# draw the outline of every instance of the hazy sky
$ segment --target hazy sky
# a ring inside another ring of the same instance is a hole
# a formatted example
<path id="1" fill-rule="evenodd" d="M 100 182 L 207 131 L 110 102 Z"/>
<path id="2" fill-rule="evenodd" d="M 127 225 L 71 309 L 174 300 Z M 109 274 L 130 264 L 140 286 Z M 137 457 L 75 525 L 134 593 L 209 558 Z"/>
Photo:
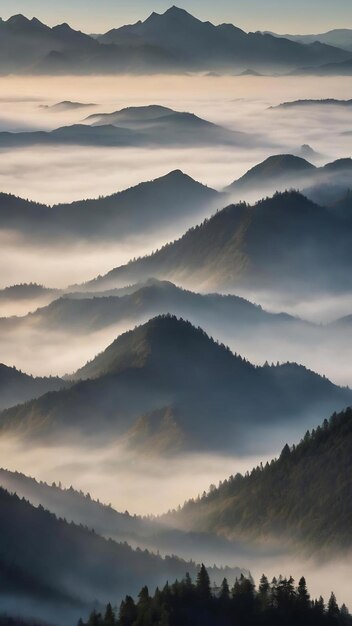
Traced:
<path id="1" fill-rule="evenodd" d="M 352 28 L 352 0 L 299 0 L 228 0 L 179 0 L 176 4 L 204 20 L 208 19 L 216 23 L 225 21 L 234 23 L 246 30 L 275 30 L 279 32 L 316 33 L 335 28 Z M 0 0 L 0 15 L 5 19 L 16 13 L 22 13 L 30 17 L 35 16 L 51 25 L 66 21 L 76 28 L 90 32 L 102 32 L 112 27 L 146 18 L 153 11 L 162 12 L 172 5 L 172 0 L 62 0 L 58 2 L 54 0 Z"/>

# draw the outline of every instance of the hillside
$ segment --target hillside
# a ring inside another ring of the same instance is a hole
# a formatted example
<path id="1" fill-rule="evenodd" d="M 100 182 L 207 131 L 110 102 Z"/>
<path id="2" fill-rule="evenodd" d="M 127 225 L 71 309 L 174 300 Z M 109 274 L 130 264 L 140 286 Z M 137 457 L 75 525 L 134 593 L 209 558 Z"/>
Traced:
<path id="1" fill-rule="evenodd" d="M 18 436 L 52 441 L 69 436 L 94 437 L 95 443 L 120 435 L 129 446 L 146 454 L 208 449 L 234 451 L 249 444 L 262 428 L 275 428 L 277 433 L 299 428 L 303 420 L 314 424 L 318 411 L 330 411 L 334 408 L 344 408 L 352 399 L 350 390 L 336 387 L 331 382 L 296 364 L 256 367 L 209 338 L 201 329 L 197 329 L 189 323 L 171 316 L 161 316 L 122 335 L 102 353 L 69 378 L 78 382 L 65 391 L 47 394 L 40 399 L 0 413 L 1 432 L 15 432 Z"/>
<path id="2" fill-rule="evenodd" d="M 350 524 L 352 513 L 352 474 L 351 470 L 352 420 L 352 409 L 348 409 L 339 415 L 335 414 L 316 429 L 307 433 L 299 444 L 290 448 L 287 444 L 278 459 L 254 469 L 250 475 L 231 477 L 200 500 L 188 502 L 180 514 L 171 515 L 173 521 L 177 520 L 180 527 L 190 529 L 195 527 L 199 531 L 214 532 L 227 537 L 251 539 L 257 542 L 268 541 L 297 545 L 304 549 L 305 556 L 318 551 L 321 556 L 326 556 L 329 552 L 338 550 L 344 552 L 352 547 Z"/>
<path id="3" fill-rule="evenodd" d="M 313 203 L 297 192 L 285 192 L 263 200 L 252 206 L 243 203 L 229 206 L 198 226 L 189 230 L 182 238 L 165 246 L 152 255 L 132 261 L 87 284 L 86 289 L 110 288 L 144 280 L 150 276 L 179 282 L 188 287 L 204 290 L 234 290 L 240 288 L 276 289 L 303 293 L 307 290 L 347 290 L 351 289 L 350 257 L 348 251 L 351 244 L 351 232 L 339 215 Z"/>
<path id="4" fill-rule="evenodd" d="M 23 284 L 13 285 L 0 290 L 0 301 L 12 301 L 35 300 L 47 297 L 54 297 L 60 293 L 60 291 L 56 289 L 48 288 L 41 285 L 35 283 L 31 283 L 27 284 L 21 283 Z"/>
<path id="5" fill-rule="evenodd" d="M 121 239 L 129 235 L 145 234 L 178 225 L 189 224 L 192 220 L 208 214 L 218 206 L 223 196 L 214 190 L 199 183 L 177 169 L 155 180 L 145 182 L 110 196 L 78 201 L 70 204 L 62 204 L 51 207 L 5 194 L 0 194 L 0 228 L 5 230 L 9 228 L 37 239 L 49 238 L 61 242 L 62 238 L 79 239 Z"/>
<path id="6" fill-rule="evenodd" d="M 163 584 L 170 578 L 183 577 L 187 571 L 194 575 L 197 570 L 196 564 L 183 561 L 175 557 L 162 558 L 146 551 L 132 550 L 128 544 L 108 541 L 84 527 L 66 523 L 41 507 L 37 508 L 0 488 L 0 579 L 1 583 L 0 600 L 4 611 L 9 597 L 22 599 L 22 606 L 31 602 L 37 617 L 51 613 L 53 619 L 61 624 L 74 623 L 77 612 L 92 605 L 94 600 L 99 603 L 107 602 L 111 598 L 120 599 L 128 592 L 136 593 L 146 576 L 151 577 L 152 586 Z M 213 578 L 219 580 L 226 572 L 230 575 L 239 575 L 239 569 L 225 570 L 214 568 L 212 572 Z"/>
<path id="7" fill-rule="evenodd" d="M 0 409 L 2 410 L 7 408 L 38 397 L 50 391 L 60 390 L 68 384 L 61 379 L 56 377 L 42 378 L 36 378 L 28 375 L 20 371 L 13 367 L 9 367 L 0 363 Z"/>
<path id="8" fill-rule="evenodd" d="M 204 559 L 205 553 L 209 563 L 218 562 L 228 563 L 245 562 L 245 550 L 250 548 L 242 543 L 230 542 L 222 538 L 212 535 L 193 532 L 184 532 L 165 525 L 155 518 L 145 518 L 116 511 L 111 505 L 106 505 L 94 499 L 89 495 L 76 490 L 72 487 L 67 488 L 54 484 L 49 485 L 20 473 L 0 469 L 0 486 L 11 493 L 15 493 L 35 506 L 42 506 L 59 517 L 76 524 L 82 524 L 105 538 L 120 542 L 127 541 L 129 545 L 158 552 L 162 555 L 175 554 L 189 561 L 191 559 L 197 562 Z"/>

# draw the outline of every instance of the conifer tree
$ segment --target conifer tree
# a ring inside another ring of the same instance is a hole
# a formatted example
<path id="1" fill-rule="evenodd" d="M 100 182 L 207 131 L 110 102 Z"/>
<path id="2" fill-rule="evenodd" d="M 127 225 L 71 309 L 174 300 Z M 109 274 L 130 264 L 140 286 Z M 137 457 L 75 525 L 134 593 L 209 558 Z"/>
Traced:
<path id="1" fill-rule="evenodd" d="M 339 616 L 340 612 L 339 608 L 337 603 L 335 594 L 332 592 L 329 599 L 327 610 L 329 617 L 335 617 Z"/>
<path id="2" fill-rule="evenodd" d="M 310 596 L 307 589 L 306 581 L 304 577 L 301 577 L 298 584 L 297 591 L 297 599 L 299 604 L 302 609 L 307 609 L 310 605 Z"/>
<path id="3" fill-rule="evenodd" d="M 199 597 L 203 599 L 203 600 L 207 600 L 211 598 L 211 588 L 209 576 L 204 564 L 202 564 L 199 572 L 197 577 L 196 586 Z"/>

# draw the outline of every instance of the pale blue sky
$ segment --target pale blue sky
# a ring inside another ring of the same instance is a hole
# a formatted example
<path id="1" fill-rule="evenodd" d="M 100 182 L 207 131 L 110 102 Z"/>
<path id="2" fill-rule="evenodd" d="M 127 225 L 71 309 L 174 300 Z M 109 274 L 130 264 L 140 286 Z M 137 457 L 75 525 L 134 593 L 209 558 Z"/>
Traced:
<path id="1" fill-rule="evenodd" d="M 227 21 L 235 24 L 247 30 L 274 30 L 278 32 L 303 33 L 316 33 L 335 28 L 352 28 L 352 0 L 179 0 L 176 4 L 204 20 L 208 19 L 216 23 Z M 145 19 L 152 11 L 163 12 L 174 2 L 165 0 L 0 0 L 0 16 L 5 19 L 16 13 L 22 13 L 29 17 L 35 16 L 50 25 L 67 21 L 74 27 L 89 32 L 103 32 L 112 27 Z"/>

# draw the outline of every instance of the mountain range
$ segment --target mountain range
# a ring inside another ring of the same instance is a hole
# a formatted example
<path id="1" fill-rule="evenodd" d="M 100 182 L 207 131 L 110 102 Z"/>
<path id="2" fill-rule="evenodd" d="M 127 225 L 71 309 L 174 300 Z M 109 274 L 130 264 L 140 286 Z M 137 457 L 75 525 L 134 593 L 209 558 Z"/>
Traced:
<path id="1" fill-rule="evenodd" d="M 335 386 L 326 379 L 294 363 L 272 366 L 256 367 L 208 337 L 203 330 L 173 316 L 166 315 L 157 317 L 129 332 L 122 335 L 103 352 L 68 378 L 72 385 L 67 389 L 45 395 L 38 399 L 2 412 L 0 416 L 0 428 L 3 435 L 9 433 L 32 440 L 51 442 L 79 437 L 94 441 L 94 445 L 118 437 L 130 448 L 144 454 L 161 454 L 186 450 L 201 450 L 236 451 L 258 440 L 257 431 L 274 429 L 278 432 L 301 427 L 302 421 L 314 424 L 315 416 L 322 410 L 342 409 L 352 401 L 352 391 Z"/>
<path id="2" fill-rule="evenodd" d="M 352 59 L 348 59 L 340 62 L 333 62 L 324 64 L 317 66 L 309 66 L 301 67 L 295 70 L 290 73 L 292 75 L 304 75 L 327 76 L 352 76 Z"/>
<path id="3" fill-rule="evenodd" d="M 86 284 L 85 289 L 105 289 L 142 281 L 152 276 L 173 281 L 198 290 L 234 291 L 240 288 L 251 289 L 283 289 L 303 293 L 308 289 L 310 293 L 313 286 L 316 291 L 345 291 L 351 288 L 350 258 L 349 251 L 351 244 L 350 229 L 346 227 L 346 217 L 340 213 L 314 203 L 298 192 L 292 191 L 276 194 L 271 198 L 267 198 L 252 206 L 243 203 L 228 206 L 200 225 L 191 229 L 181 238 L 163 247 L 154 253 L 112 270 L 107 274 Z"/>
<path id="4" fill-rule="evenodd" d="M 231 24 L 214 25 L 209 22 L 202 22 L 180 8 L 172 7 L 163 14 L 152 13 L 146 21 L 111 30 L 104 34 L 93 37 L 72 29 L 67 23 L 50 28 L 35 18 L 30 20 L 22 15 L 15 15 L 6 21 L 0 20 L 0 72 L 5 73 L 58 74 L 137 73 L 203 71 L 244 71 L 249 67 L 254 71 L 284 71 L 297 67 L 320 65 L 327 63 L 343 61 L 349 58 L 350 51 L 316 41 L 307 44 L 276 37 L 270 34 L 247 33 Z"/>
<path id="5" fill-rule="evenodd" d="M 207 495 L 186 504 L 180 513 L 173 512 L 168 521 L 184 529 L 196 528 L 204 532 L 213 532 L 225 537 L 254 541 L 255 543 L 272 542 L 289 545 L 307 556 L 318 554 L 322 558 L 338 553 L 342 554 L 352 548 L 350 522 L 352 513 L 351 478 L 352 408 L 342 413 L 335 414 L 316 429 L 307 433 L 298 445 L 284 447 L 279 458 L 256 468 L 248 475 L 231 477 Z"/>
<path id="6" fill-rule="evenodd" d="M 205 120 L 191 113 L 177 111 L 156 105 L 141 107 L 132 107 L 109 114 L 96 114 L 85 119 L 83 123 L 62 127 L 49 131 L 32 131 L 14 132 L 4 131 L 0 132 L 0 147 L 7 148 L 14 148 L 41 145 L 71 145 L 111 147 L 175 146 L 198 146 L 221 145 L 254 147 L 254 137 L 246 133 L 233 131 Z M 259 140 L 255 138 L 257 146 Z"/>
<path id="7" fill-rule="evenodd" d="M 144 283 L 133 285 L 126 289 L 117 289 L 105 292 L 75 292 L 65 294 L 48 305 L 38 309 L 34 312 L 22 317 L 0 318 L 0 331 L 20 330 L 26 327 L 41 329 L 45 332 L 63 330 L 69 332 L 87 334 L 116 324 L 134 324 L 147 320 L 156 315 L 170 313 L 194 322 L 199 326 L 210 326 L 214 335 L 219 326 L 239 335 L 247 329 L 251 332 L 273 328 L 275 333 L 281 332 L 286 333 L 296 327 L 304 330 L 315 326 L 289 315 L 269 313 L 260 307 L 238 296 L 215 294 L 201 294 L 180 288 L 168 281 L 161 281 L 154 279 L 149 279 Z"/>
<path id="8" fill-rule="evenodd" d="M 84 291 L 84 286 L 80 287 L 80 291 L 54 291 L 35 312 L 0 319 L 0 343 L 8 343 L 11 355 L 25 368 L 27 363 L 21 359 L 24 338 L 32 347 L 39 362 L 49 346 L 53 346 L 61 373 L 72 369 L 70 354 L 66 347 L 73 338 L 77 346 L 90 346 L 87 356 L 96 354 L 119 334 L 156 316 L 168 313 L 187 320 L 255 363 L 296 361 L 331 378 L 337 383 L 348 384 L 350 380 L 349 352 L 348 347 L 352 325 L 348 324 L 349 316 L 325 324 L 308 322 L 303 319 L 284 313 L 272 313 L 242 297 L 217 293 L 200 293 L 184 289 L 168 281 L 150 279 L 134 285 L 102 291 Z M 27 309 L 38 301 L 23 302 Z M 80 363 L 75 359 L 76 367 Z"/>
<path id="9" fill-rule="evenodd" d="M 299 57 L 309 64 L 309 57 L 316 63 L 322 63 L 322 57 L 336 55 L 336 49 L 316 42 L 306 46 L 259 33 L 246 33 L 230 24 L 215 26 L 209 22 L 202 22 L 185 11 L 174 6 L 163 14 L 153 13 L 146 21 L 111 30 L 97 39 L 102 43 L 125 45 L 149 45 L 168 50 L 185 67 L 196 69 L 238 68 L 244 70 L 250 67 L 254 70 L 266 68 L 284 68 L 290 65 L 300 65 Z M 338 49 L 337 56 L 349 56 Z M 329 62 L 343 59 L 330 59 Z"/>
<path id="10" fill-rule="evenodd" d="M 56 240 L 59 244 L 64 239 L 90 239 L 121 240 L 129 236 L 160 233 L 175 227 L 181 228 L 189 226 L 192 222 L 213 212 L 220 204 L 225 196 L 195 181 L 181 171 L 176 170 L 152 181 L 146 182 L 113 195 L 90 200 L 82 200 L 67 204 L 48 206 L 6 194 L 0 194 L 0 229 L 16 231 L 26 237 L 29 233 L 32 240 Z"/>
<path id="11" fill-rule="evenodd" d="M 316 42 L 344 49 L 352 53 L 352 29 L 340 29 L 334 29 L 327 32 L 318 34 L 298 35 L 287 34 L 281 35 L 271 32 L 266 33 L 277 37 L 284 38 L 304 44 L 312 44 Z"/>
<path id="12" fill-rule="evenodd" d="M 123 513 L 117 511 L 110 505 L 103 504 L 98 500 L 94 500 L 90 494 L 75 490 L 72 486 L 65 488 L 54 483 L 50 485 L 42 481 L 38 481 L 21 473 L 0 469 L 0 485 L 5 490 L 27 500 L 35 507 L 41 506 L 61 519 L 93 529 L 99 535 L 119 543 L 126 542 L 134 548 L 146 549 L 163 555 L 176 554 L 187 561 L 191 559 L 197 562 L 207 555 L 208 562 L 236 563 L 244 561 L 244 554 L 252 554 L 251 548 L 248 544 L 229 541 L 208 533 L 186 532 L 165 524 L 156 517 L 142 517 L 132 514 L 127 511 Z"/>

